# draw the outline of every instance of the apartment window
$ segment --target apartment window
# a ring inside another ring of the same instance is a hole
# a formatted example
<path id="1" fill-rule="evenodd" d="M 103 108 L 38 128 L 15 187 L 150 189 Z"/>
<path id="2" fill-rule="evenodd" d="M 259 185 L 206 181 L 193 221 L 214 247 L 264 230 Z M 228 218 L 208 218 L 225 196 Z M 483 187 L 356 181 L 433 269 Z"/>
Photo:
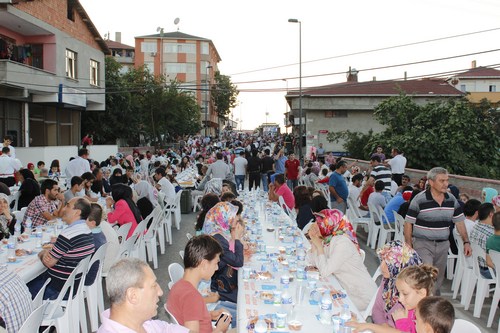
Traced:
<path id="1" fill-rule="evenodd" d="M 141 45 L 141 52 L 146 53 L 156 53 L 157 51 L 157 46 L 156 42 L 142 42 Z"/>
<path id="2" fill-rule="evenodd" d="M 196 46 L 195 44 L 187 43 L 167 43 L 164 48 L 166 53 L 178 53 L 195 54 L 196 52 Z"/>
<path id="3" fill-rule="evenodd" d="M 76 67 L 77 63 L 77 53 L 74 52 L 70 50 L 66 49 L 66 76 L 69 78 L 76 79 L 77 77 Z"/>
<path id="4" fill-rule="evenodd" d="M 460 91 L 462 92 L 466 92 L 466 85 L 465 84 L 461 84 L 460 87 Z"/>
<path id="5" fill-rule="evenodd" d="M 201 54 L 203 54 L 208 55 L 209 53 L 209 43 L 207 42 L 201 42 Z"/>
<path id="6" fill-rule="evenodd" d="M 339 110 L 341 111 L 325 111 L 325 118 L 346 118 L 347 116 L 347 111 L 343 110 Z"/>
<path id="7" fill-rule="evenodd" d="M 145 62 L 144 64 L 146 69 L 151 73 L 154 73 L 154 62 Z"/>
<path id="8" fill-rule="evenodd" d="M 496 85 L 489 85 L 489 92 L 496 92 Z"/>
<path id="9" fill-rule="evenodd" d="M 75 0 L 67 0 L 67 18 L 72 21 L 74 22 L 75 20 L 75 16 L 74 14 L 75 10 L 74 8 L 75 4 Z"/>
<path id="10" fill-rule="evenodd" d="M 96 61 L 91 59 L 90 62 L 90 84 L 95 86 L 99 86 L 99 62 Z"/>
<path id="11" fill-rule="evenodd" d="M 166 69 L 167 73 L 172 73 L 170 74 L 179 73 L 188 73 L 186 74 L 196 73 L 196 63 L 167 63 L 166 65 Z"/>

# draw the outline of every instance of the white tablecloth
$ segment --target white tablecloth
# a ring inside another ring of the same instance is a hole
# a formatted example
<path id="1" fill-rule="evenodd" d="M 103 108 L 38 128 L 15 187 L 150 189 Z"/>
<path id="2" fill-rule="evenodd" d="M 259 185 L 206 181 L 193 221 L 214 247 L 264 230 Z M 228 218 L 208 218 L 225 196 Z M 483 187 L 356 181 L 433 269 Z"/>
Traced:
<path id="1" fill-rule="evenodd" d="M 243 270 L 241 267 L 238 272 L 238 332 L 247 332 L 248 318 L 257 315 L 275 314 L 280 307 L 272 304 L 266 304 L 258 296 L 258 292 L 262 290 L 262 286 L 274 285 L 280 289 L 280 277 L 285 273 L 285 269 L 277 272 L 272 272 L 274 279 L 267 281 L 263 281 L 251 279 L 245 281 L 243 278 Z M 304 297 L 302 303 L 295 306 L 294 317 L 303 324 L 302 328 L 302 332 L 332 332 L 333 325 L 322 324 L 316 317 L 319 313 L 319 305 L 311 305 L 309 302 L 311 289 L 307 287 L 308 281 L 298 281 L 294 277 L 294 281 L 289 284 L 289 293 L 295 301 L 296 294 L 296 287 L 300 282 L 304 287 Z M 252 200 L 249 206 L 248 201 L 245 205 L 246 209 L 251 210 L 255 209 L 258 213 L 258 219 L 261 223 L 262 229 L 262 239 L 266 245 L 266 249 L 267 253 L 278 253 L 280 247 L 284 247 L 284 243 L 278 239 L 276 232 L 268 232 L 266 227 L 271 225 L 272 218 L 264 213 L 263 204 Z M 341 291 L 342 287 L 334 276 L 330 276 L 326 278 L 321 278 L 317 283 L 317 288 L 335 289 Z M 358 320 L 361 318 L 360 313 L 348 297 L 340 301 L 334 301 L 332 314 L 339 313 L 343 304 L 349 304 L 350 310 L 357 315 Z M 260 271 L 264 255 L 256 253 L 252 257 L 249 262 L 245 262 L 245 266 L 250 266 L 253 270 Z M 290 221 L 289 217 L 283 211 L 282 215 L 275 217 L 280 220 L 279 224 L 284 224 L 286 220 Z M 309 242 L 303 237 L 305 246 L 310 247 Z M 303 265 L 306 263 L 298 261 L 296 264 Z M 267 264 L 267 270 L 271 271 L 270 264 Z M 286 331 L 290 331 L 287 326 Z M 288 317 L 288 321 L 292 318 Z"/>
<path id="2" fill-rule="evenodd" d="M 23 281 L 28 282 L 32 280 L 46 270 L 46 267 L 42 263 L 38 257 L 38 254 L 41 250 L 41 248 L 35 248 L 36 242 L 36 237 L 31 237 L 28 241 L 18 244 L 18 248 L 25 249 L 30 248 L 34 249 L 33 254 L 17 257 L 17 261 L 14 263 L 7 263 L 7 268 L 11 271 L 19 275 Z M 2 245 L 2 252 L 0 255 L 6 255 L 7 251 L 6 245 Z"/>

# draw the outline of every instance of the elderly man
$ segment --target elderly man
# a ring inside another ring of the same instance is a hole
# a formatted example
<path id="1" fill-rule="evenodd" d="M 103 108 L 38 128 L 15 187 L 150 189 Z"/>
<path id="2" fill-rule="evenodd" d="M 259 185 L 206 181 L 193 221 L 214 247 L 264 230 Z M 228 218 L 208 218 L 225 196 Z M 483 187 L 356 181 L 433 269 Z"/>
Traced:
<path id="1" fill-rule="evenodd" d="M 464 217 L 461 206 L 453 195 L 448 194 L 449 175 L 446 169 L 437 167 L 430 170 L 427 175 L 430 189 L 418 193 L 411 202 L 405 219 L 404 230 L 404 235 L 405 241 L 409 246 L 413 247 L 420 256 L 425 264 L 431 264 L 439 269 L 438 279 L 435 285 L 435 295 L 440 295 L 440 287 L 443 281 L 447 262 L 448 250 L 450 245 L 449 240 L 450 224 L 455 223 L 456 229 L 460 235 L 464 244 L 464 252 L 466 256 L 470 256 L 472 252 L 464 221 Z"/>
<path id="2" fill-rule="evenodd" d="M 102 324 L 97 333 L 113 333 L 117 332 L 130 333 L 136 332 L 157 333 L 185 333 L 190 332 L 187 328 L 158 320 L 152 320 L 151 318 L 157 315 L 157 311 L 159 298 L 163 293 L 157 281 L 154 273 L 151 269 L 148 264 L 138 259 L 122 259 L 114 265 L 111 268 L 106 279 L 106 287 L 111 305 L 110 309 L 106 310 L 102 313 Z"/>
<path id="3" fill-rule="evenodd" d="M 230 173 L 230 169 L 228 165 L 223 160 L 223 155 L 221 152 L 217 152 L 216 155 L 217 161 L 211 164 L 210 165 L 207 171 L 206 176 L 208 177 L 215 178 L 219 178 L 223 180 L 227 178 L 228 177 Z"/>
<path id="4" fill-rule="evenodd" d="M 95 249 L 93 237 L 91 231 L 87 225 L 86 221 L 91 211 L 91 207 L 89 201 L 84 198 L 72 198 L 66 205 L 62 212 L 62 220 L 68 224 L 67 228 L 63 230 L 50 250 L 46 249 L 39 252 L 39 257 L 43 264 L 47 267 L 46 271 L 27 284 L 33 297 L 35 296 L 43 285 L 47 278 L 51 278 L 51 282 L 47 286 L 43 299 L 53 299 L 57 298 L 66 281 L 80 261 L 93 254 Z M 74 281 L 79 281 L 79 277 Z"/>
<path id="5" fill-rule="evenodd" d="M 33 199 L 27 208 L 22 224 L 26 227 L 26 222 L 29 217 L 32 221 L 32 226 L 34 227 L 44 225 L 50 220 L 52 220 L 60 216 L 64 205 L 64 195 L 60 191 L 59 185 L 55 180 L 47 179 L 41 186 L 41 194 Z"/>

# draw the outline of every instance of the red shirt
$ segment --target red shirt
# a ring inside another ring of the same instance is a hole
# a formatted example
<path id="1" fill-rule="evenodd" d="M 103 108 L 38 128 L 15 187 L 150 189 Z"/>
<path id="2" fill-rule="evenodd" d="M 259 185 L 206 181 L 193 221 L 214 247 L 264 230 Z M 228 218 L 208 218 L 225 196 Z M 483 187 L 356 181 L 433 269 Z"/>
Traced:
<path id="1" fill-rule="evenodd" d="M 370 194 L 374 192 L 374 188 L 373 186 L 369 186 L 362 194 L 360 199 L 361 205 L 366 206 L 368 205 L 368 198 Z"/>
<path id="2" fill-rule="evenodd" d="M 287 172 L 286 177 L 286 178 L 290 180 L 294 180 L 298 179 L 298 176 L 300 163 L 298 159 L 294 159 L 293 161 L 291 160 L 287 160 L 285 163 L 285 167 Z"/>
<path id="3" fill-rule="evenodd" d="M 295 206 L 295 199 L 293 194 L 286 184 L 282 184 L 276 191 L 276 195 L 284 197 L 283 198 L 285 203 L 289 208 L 289 209 L 293 209 Z"/>

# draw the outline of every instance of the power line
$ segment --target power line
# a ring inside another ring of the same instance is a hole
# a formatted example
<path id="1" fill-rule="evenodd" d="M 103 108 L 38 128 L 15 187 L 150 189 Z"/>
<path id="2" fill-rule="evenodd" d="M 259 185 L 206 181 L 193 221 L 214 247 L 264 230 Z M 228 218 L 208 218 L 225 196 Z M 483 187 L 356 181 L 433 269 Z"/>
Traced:
<path id="1" fill-rule="evenodd" d="M 376 52 L 399 48 L 416 45 L 439 41 L 461 37 L 493 31 L 500 30 L 500 27 L 489 29 L 455 35 L 420 41 L 409 43 L 380 48 L 350 53 L 344 54 L 323 58 L 306 61 L 301 62 L 304 64 L 318 62 L 328 60 L 341 58 L 351 56 Z M 242 72 L 234 73 L 229 76 L 233 76 L 263 71 L 281 68 L 293 66 L 298 65 L 298 63 L 289 64 L 281 65 L 259 69 Z"/>

